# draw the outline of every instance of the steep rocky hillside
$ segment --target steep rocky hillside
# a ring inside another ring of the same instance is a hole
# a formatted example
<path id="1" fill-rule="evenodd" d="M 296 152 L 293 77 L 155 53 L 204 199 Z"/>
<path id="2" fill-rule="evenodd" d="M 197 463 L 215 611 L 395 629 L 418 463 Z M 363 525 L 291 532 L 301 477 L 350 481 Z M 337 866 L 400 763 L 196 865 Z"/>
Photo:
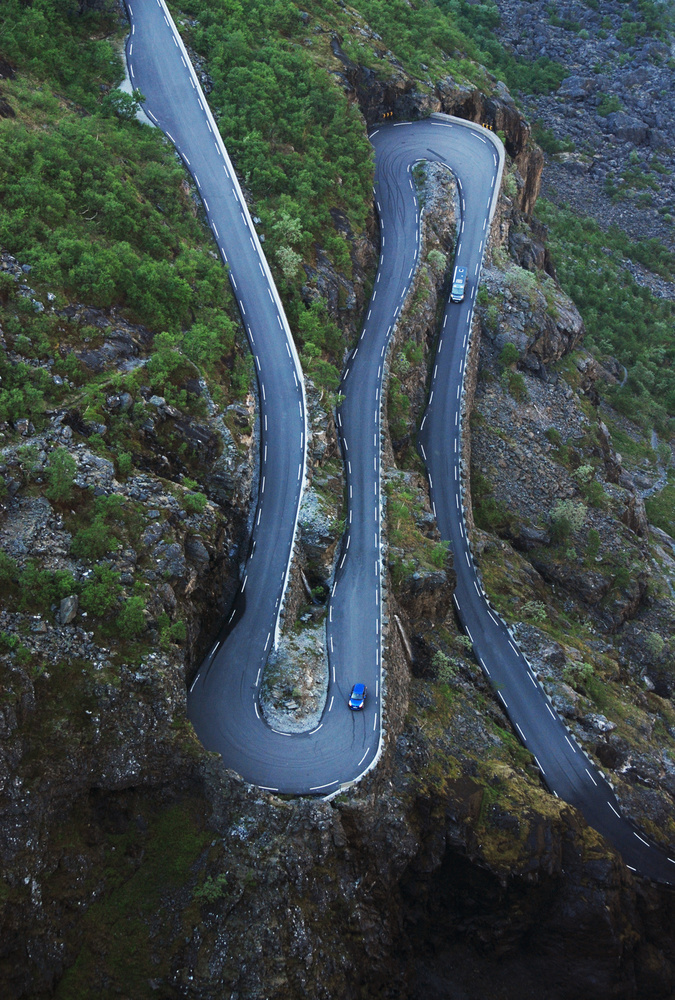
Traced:
<path id="1" fill-rule="evenodd" d="M 572 2 L 560 4 L 545 13 L 526 3 L 499 0 L 502 41 L 521 57 L 546 56 L 565 66 L 567 74 L 559 89 L 550 95 L 523 96 L 523 105 L 551 155 L 544 192 L 564 201 L 601 222 L 604 227 L 615 222 L 634 238 L 657 237 L 672 248 L 675 210 L 673 135 L 675 116 L 672 88 L 672 4 L 640 0 L 624 4 Z"/>
<path id="2" fill-rule="evenodd" d="M 0 40 L 0 376 L 0 582 L 0 859 L 0 978 L 8 998 L 162 997 L 323 998 L 667 998 L 675 987 L 673 894 L 632 877 L 612 850 L 567 806 L 547 793 L 476 664 L 452 614 L 453 562 L 437 536 L 415 438 L 455 241 L 454 181 L 437 167 L 415 171 L 425 209 L 422 260 L 389 354 L 385 472 L 388 560 L 386 749 L 380 766 L 359 786 L 329 802 L 279 799 L 244 785 L 200 746 L 185 716 L 185 688 L 236 587 L 256 478 L 256 392 L 232 301 L 190 182 L 159 135 L 134 121 L 135 106 L 115 96 L 124 21 L 113 3 L 73 3 L 58 11 L 38 0 L 8 5 Z M 672 407 L 658 375 L 673 351 L 667 250 L 647 254 L 634 215 L 646 211 L 651 234 L 669 243 L 667 174 L 655 169 L 654 207 L 608 188 L 594 152 L 550 151 L 553 143 L 579 143 L 616 97 L 647 133 L 629 137 L 622 117 L 606 125 L 615 174 L 656 158 L 667 167 L 671 67 L 649 4 L 580 4 L 552 14 L 535 4 L 492 5 L 392 3 L 243 4 L 189 0 L 174 6 L 260 224 L 309 377 L 312 476 L 285 613 L 285 638 L 265 677 L 265 711 L 280 724 L 303 729 L 321 709 L 324 679 L 323 618 L 341 526 L 343 485 L 331 408 L 345 352 L 355 336 L 378 256 L 365 129 L 385 113 L 404 118 L 442 109 L 500 130 L 509 156 L 479 297 L 470 365 L 471 525 L 484 585 L 516 632 L 557 707 L 615 785 L 624 808 L 656 838 L 672 843 L 675 787 L 673 619 Z M 663 354 L 620 358 L 602 324 L 619 323 L 621 302 L 600 314 L 568 259 L 583 246 L 560 207 L 536 205 L 541 186 L 606 221 L 603 205 L 625 212 L 625 237 L 582 236 L 600 245 L 608 290 L 622 272 L 642 282 L 641 319 Z M 144 225 L 130 225 L 135 203 Z M 341 155 L 346 133 L 354 156 Z"/>

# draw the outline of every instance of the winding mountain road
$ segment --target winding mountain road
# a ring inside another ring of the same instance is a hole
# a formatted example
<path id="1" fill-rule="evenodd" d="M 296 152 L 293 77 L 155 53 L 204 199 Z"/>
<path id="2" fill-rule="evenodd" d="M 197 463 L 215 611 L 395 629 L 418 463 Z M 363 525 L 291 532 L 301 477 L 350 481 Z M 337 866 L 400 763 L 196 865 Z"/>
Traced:
<path id="1" fill-rule="evenodd" d="M 262 768 L 248 771 L 248 731 L 270 732 L 259 717 L 257 697 L 263 669 L 274 641 L 287 582 L 306 467 L 306 411 L 302 371 L 288 323 L 236 175 L 182 41 L 163 0 L 133 0 L 127 4 L 131 25 L 126 51 L 130 82 L 145 95 L 144 113 L 162 129 L 175 146 L 197 185 L 213 235 L 229 274 L 256 365 L 260 420 L 259 492 L 250 545 L 239 592 L 229 620 L 198 672 L 188 699 L 189 716 L 206 747 L 239 749 L 227 763 L 260 785 L 266 784 L 265 753 L 280 761 L 282 746 L 262 748 Z"/>
<path id="2" fill-rule="evenodd" d="M 293 794 L 329 794 L 362 776 L 378 759 L 382 741 L 382 676 L 380 420 L 385 362 L 390 335 L 412 283 L 420 247 L 420 214 L 412 179 L 412 168 L 419 160 L 435 160 L 453 170 L 459 186 L 460 216 L 456 262 L 469 269 L 465 302 L 446 306 L 419 444 L 428 472 L 432 503 L 442 537 L 451 542 L 458 579 L 456 598 L 457 611 L 482 667 L 551 791 L 577 807 L 591 824 L 618 848 L 629 868 L 662 882 L 674 882 L 675 863 L 619 813 L 617 800 L 601 773 L 584 754 L 554 711 L 513 638 L 482 592 L 463 519 L 461 446 L 463 385 L 475 296 L 503 167 L 503 146 L 492 134 L 469 122 L 437 115 L 421 122 L 388 124 L 370 134 L 376 156 L 375 199 L 380 220 L 381 258 L 362 334 L 348 361 L 341 389 L 345 397 L 338 416 L 347 483 L 347 524 L 328 605 L 327 639 L 330 671 L 327 702 L 319 726 L 301 735 L 274 731 L 260 716 L 259 694 L 262 671 L 275 640 L 290 564 L 305 473 L 306 415 L 302 373 L 286 318 L 234 171 L 181 40 L 163 0 L 135 0 L 127 5 L 133 30 L 126 45 L 130 80 L 146 97 L 145 111 L 174 143 L 199 188 L 211 228 L 229 273 L 256 362 L 260 410 L 260 485 L 250 549 L 234 611 L 197 674 L 188 698 L 188 713 L 205 747 L 220 752 L 227 766 L 262 788 Z M 347 706 L 348 691 L 359 680 L 370 689 L 364 711 L 352 713 Z"/>

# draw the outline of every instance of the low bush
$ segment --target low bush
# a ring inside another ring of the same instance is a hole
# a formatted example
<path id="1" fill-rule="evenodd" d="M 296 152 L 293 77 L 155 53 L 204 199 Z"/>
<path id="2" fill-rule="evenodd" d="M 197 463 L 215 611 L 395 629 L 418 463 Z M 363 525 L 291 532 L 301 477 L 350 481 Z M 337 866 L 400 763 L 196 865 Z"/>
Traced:
<path id="1" fill-rule="evenodd" d="M 448 685 L 452 684 L 456 677 L 458 672 L 457 662 L 441 650 L 437 650 L 433 655 L 432 660 L 432 666 L 436 673 L 436 678 L 439 683 Z"/>
<path id="2" fill-rule="evenodd" d="M 120 574 L 107 565 L 97 565 L 94 569 L 93 576 L 89 578 L 82 588 L 80 603 L 83 609 L 96 617 L 103 618 L 118 606 L 120 596 L 122 589 L 120 581 Z"/>
<path id="3" fill-rule="evenodd" d="M 517 347 L 511 342 L 507 342 L 503 347 L 498 357 L 498 361 L 502 366 L 507 367 L 516 364 L 520 357 Z"/>
<path id="4" fill-rule="evenodd" d="M 44 569 L 34 560 L 29 560 L 19 575 L 19 605 L 22 610 L 47 612 L 62 599 L 77 592 L 79 588 L 71 573 L 65 570 L 59 570 L 54 572 Z"/>
<path id="5" fill-rule="evenodd" d="M 563 500 L 557 502 L 550 514 L 551 532 L 553 542 L 562 543 L 582 528 L 586 520 L 587 508 L 583 503 L 576 503 L 571 500 Z"/>
<path id="6" fill-rule="evenodd" d="M 202 513 L 204 510 L 208 501 L 206 495 L 200 492 L 196 492 L 194 493 L 189 493 L 183 496 L 182 501 L 183 509 L 189 514 Z"/>
<path id="7" fill-rule="evenodd" d="M 18 579 L 19 572 L 17 564 L 4 550 L 0 550 L 0 583 L 6 587 Z"/>
<path id="8" fill-rule="evenodd" d="M 119 614 L 116 619 L 116 623 L 117 629 L 121 638 L 129 641 L 138 638 L 145 629 L 146 625 L 145 614 L 145 601 L 143 597 L 139 595 L 135 595 L 125 601 Z"/>
<path id="9" fill-rule="evenodd" d="M 122 497 L 114 494 L 95 498 L 93 506 L 93 515 L 90 524 L 86 524 L 77 530 L 71 542 L 71 552 L 79 558 L 94 561 L 102 559 L 106 554 L 117 549 L 119 542 L 114 525 L 121 520 L 124 504 Z"/>
<path id="10" fill-rule="evenodd" d="M 563 672 L 563 679 L 571 686 L 582 693 L 587 693 L 588 687 L 594 676 L 594 670 L 593 665 L 587 662 L 576 662 L 576 661 L 566 666 Z"/>
<path id="11" fill-rule="evenodd" d="M 633 242 L 615 226 L 603 231 L 594 221 L 540 199 L 536 211 L 550 229 L 549 245 L 555 256 L 557 271 L 562 286 L 578 306 L 586 326 L 586 346 L 600 354 L 612 354 L 627 368 L 628 376 L 625 386 L 607 390 L 613 405 L 624 414 L 650 428 L 654 426 L 667 437 L 673 433 L 675 408 L 675 308 L 671 301 L 652 295 L 648 288 L 636 284 L 624 263 L 627 258 L 639 262 L 670 281 L 675 275 L 675 255 L 656 240 Z"/>
<path id="12" fill-rule="evenodd" d="M 49 463 L 45 471 L 47 482 L 45 493 L 50 500 L 59 503 L 64 503 L 71 499 L 74 485 L 73 480 L 77 470 L 77 464 L 74 459 L 65 448 L 57 448 L 50 456 Z"/>

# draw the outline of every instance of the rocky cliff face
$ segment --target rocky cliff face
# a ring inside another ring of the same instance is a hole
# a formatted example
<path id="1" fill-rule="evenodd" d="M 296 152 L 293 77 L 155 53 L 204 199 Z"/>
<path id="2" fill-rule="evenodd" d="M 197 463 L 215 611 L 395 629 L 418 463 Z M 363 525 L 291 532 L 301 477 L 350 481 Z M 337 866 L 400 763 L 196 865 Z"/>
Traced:
<path id="1" fill-rule="evenodd" d="M 503 84 L 495 82 L 496 94 L 489 97 L 476 88 L 459 84 L 450 76 L 437 82 L 428 92 L 420 92 L 417 81 L 406 74 L 394 59 L 390 78 L 383 82 L 371 69 L 353 63 L 342 50 L 339 36 L 332 39 L 332 50 L 340 69 L 337 73 L 345 89 L 355 95 L 369 128 L 381 120 L 384 113 L 393 113 L 398 120 L 413 119 L 435 112 L 441 112 L 483 124 L 504 133 L 506 148 L 524 181 L 519 200 L 520 210 L 529 214 L 532 210 L 539 192 L 544 160 L 542 152 L 532 141 L 530 127 L 519 111 L 508 90 Z M 375 49 L 384 51 L 378 36 L 362 27 L 361 31 Z M 385 53 L 390 60 L 391 53 Z"/>
<path id="2" fill-rule="evenodd" d="M 452 250 L 451 185 L 431 170 L 427 179 L 426 258 L 391 352 L 387 485 L 389 562 L 386 750 L 379 767 L 357 787 L 329 802 L 284 801 L 244 785 L 198 744 L 185 716 L 185 676 L 236 583 L 254 464 L 254 403 L 248 398 L 219 414 L 206 393 L 199 419 L 150 394 L 110 392 L 106 407 L 138 421 L 145 467 L 126 479 L 95 453 L 96 428 L 82 410 L 54 413 L 44 433 L 21 423 L 21 440 L 3 448 L 2 545 L 22 568 L 31 560 L 84 577 L 90 567 L 72 556 L 69 512 L 44 498 L 40 482 L 56 446 L 72 454 L 81 482 L 118 498 L 133 515 L 130 540 L 111 559 L 129 596 L 139 578 L 153 584 L 141 652 L 114 648 L 74 603 L 55 599 L 47 612 L 3 611 L 0 620 L 0 667 L 5 695 L 0 722 L 1 979 L 10 998 L 134 997 L 399 998 L 500 997 L 506 1000 L 671 997 L 675 984 L 673 896 L 636 880 L 572 810 L 542 790 L 537 773 L 457 633 L 451 607 L 452 567 L 439 545 L 413 443 L 444 274 L 439 258 Z M 511 621 L 560 711 L 616 783 L 624 806 L 655 836 L 673 837 L 672 597 L 662 574 L 671 564 L 662 538 L 653 544 L 631 465 L 616 453 L 604 421 L 616 418 L 597 407 L 598 362 L 576 350 L 583 334 L 578 314 L 557 287 L 542 232 L 525 224 L 541 178 L 541 158 L 507 92 L 495 100 L 445 81 L 430 95 L 419 95 L 403 75 L 384 86 L 342 57 L 336 42 L 344 84 L 358 94 L 368 121 L 388 107 L 403 115 L 440 109 L 502 128 L 515 163 L 495 223 L 472 360 L 472 497 L 476 515 L 475 546 L 486 585 Z M 268 676 L 270 710 L 307 717 L 320 708 L 321 647 L 323 591 L 332 573 L 342 488 L 332 423 L 311 391 L 313 482 L 303 510 L 295 576 L 286 607 L 287 622 L 307 617 L 304 644 L 284 651 L 306 687 L 305 659 L 314 657 L 311 705 Z M 333 317 L 356 324 L 365 285 L 350 289 L 320 257 L 305 294 L 327 298 Z M 113 367 L 144 360 L 143 333 L 117 325 L 90 363 Z M 200 511 L 186 498 L 196 490 L 164 475 L 183 461 L 182 443 L 210 462 L 199 484 L 210 499 Z M 554 536 L 551 512 L 559 501 L 586 508 L 561 540 Z M 364 274 L 376 257 L 374 237 L 362 246 Z M 185 639 L 167 628 L 184 621 Z"/>

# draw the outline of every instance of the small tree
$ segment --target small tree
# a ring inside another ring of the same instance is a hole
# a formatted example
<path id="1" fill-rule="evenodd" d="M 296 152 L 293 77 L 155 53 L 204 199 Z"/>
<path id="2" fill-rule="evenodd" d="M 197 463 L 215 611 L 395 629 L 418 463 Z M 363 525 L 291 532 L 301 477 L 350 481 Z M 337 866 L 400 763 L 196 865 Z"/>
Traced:
<path id="1" fill-rule="evenodd" d="M 48 485 L 45 491 L 47 497 L 56 502 L 68 502 L 72 495 L 74 477 L 77 471 L 77 463 L 65 448 L 60 447 L 52 453 L 46 472 Z"/>
<path id="2" fill-rule="evenodd" d="M 447 256 L 440 251 L 432 248 L 427 255 L 427 260 L 434 272 L 438 275 L 443 274 L 445 271 L 447 263 Z"/>
<path id="3" fill-rule="evenodd" d="M 505 367 L 512 365 L 518 362 L 520 356 L 517 348 L 511 341 L 505 343 L 499 355 L 498 361 Z"/>
<path id="4" fill-rule="evenodd" d="M 134 89 L 131 94 L 118 89 L 109 92 L 102 101 L 102 108 L 105 113 L 110 116 L 117 116 L 126 121 L 133 121 L 146 99 L 139 89 Z"/>
<path id="5" fill-rule="evenodd" d="M 288 246 L 281 245 L 276 252 L 277 261 L 286 280 L 291 281 L 295 276 L 302 261 L 301 255 Z"/>
<path id="6" fill-rule="evenodd" d="M 522 616 L 529 619 L 537 624 L 542 624 L 547 621 L 546 608 L 542 601 L 528 601 L 522 606 L 521 611 Z"/>
<path id="7" fill-rule="evenodd" d="M 436 672 L 436 677 L 440 684 L 451 684 L 457 673 L 457 663 L 441 650 L 437 650 L 432 657 L 432 665 Z"/>
<path id="8" fill-rule="evenodd" d="M 146 625 L 144 612 L 145 610 L 145 604 L 144 599 L 140 596 L 135 596 L 128 599 L 124 604 L 120 613 L 117 617 L 116 622 L 121 638 L 128 640 L 136 639 L 144 630 Z"/>
<path id="9" fill-rule="evenodd" d="M 550 515 L 551 525 L 551 532 L 553 540 L 559 543 L 564 541 L 571 535 L 580 530 L 586 520 L 587 508 L 583 503 L 576 503 L 571 500 L 557 501 Z"/>

